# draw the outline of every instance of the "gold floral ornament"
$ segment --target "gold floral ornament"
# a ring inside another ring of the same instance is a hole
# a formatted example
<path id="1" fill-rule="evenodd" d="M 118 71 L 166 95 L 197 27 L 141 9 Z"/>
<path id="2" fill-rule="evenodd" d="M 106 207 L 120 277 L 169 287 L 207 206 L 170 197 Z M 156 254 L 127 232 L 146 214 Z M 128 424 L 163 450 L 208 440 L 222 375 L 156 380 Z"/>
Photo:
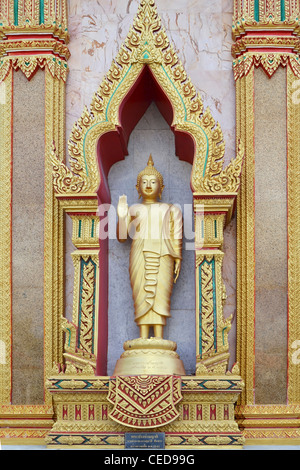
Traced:
<path id="1" fill-rule="evenodd" d="M 83 178 L 80 175 L 80 173 L 77 175 L 70 170 L 58 157 L 56 153 L 56 149 L 53 143 L 52 148 L 50 155 L 50 159 L 53 165 L 53 184 L 56 192 L 61 194 L 69 192 L 76 193 L 80 193 L 85 183 Z M 79 164 L 77 169 L 80 169 Z M 73 168 L 75 169 L 76 164 Z"/>
<path id="2" fill-rule="evenodd" d="M 99 187 L 100 177 L 97 165 L 97 144 L 102 135 L 111 131 L 116 131 L 120 126 L 119 106 L 140 75 L 144 67 L 148 67 L 154 79 L 165 94 L 173 109 L 173 120 L 171 125 L 174 130 L 191 136 L 195 146 L 191 183 L 194 192 L 237 192 L 242 162 L 242 150 L 231 162 L 227 168 L 223 169 L 225 146 L 221 128 L 214 120 L 208 107 L 204 112 L 202 101 L 186 72 L 167 36 L 153 0 L 142 0 L 132 26 L 116 57 L 94 96 L 89 109 L 85 107 L 81 117 L 74 125 L 69 141 L 70 169 L 65 168 L 65 163 L 56 164 L 55 171 L 56 191 L 61 194 L 95 193 Z M 207 182 L 212 176 L 214 181 L 211 185 Z M 79 188 L 79 179 L 83 184 Z M 67 181 L 64 175 L 68 175 Z"/>
<path id="3" fill-rule="evenodd" d="M 243 144 L 239 142 L 237 157 L 231 160 L 228 166 L 222 169 L 223 160 L 215 157 L 211 159 L 211 164 L 205 175 L 205 177 L 201 179 L 198 187 L 198 191 L 209 193 L 209 192 L 214 193 L 237 193 L 240 184 L 240 180 L 244 156 L 244 149 Z"/>

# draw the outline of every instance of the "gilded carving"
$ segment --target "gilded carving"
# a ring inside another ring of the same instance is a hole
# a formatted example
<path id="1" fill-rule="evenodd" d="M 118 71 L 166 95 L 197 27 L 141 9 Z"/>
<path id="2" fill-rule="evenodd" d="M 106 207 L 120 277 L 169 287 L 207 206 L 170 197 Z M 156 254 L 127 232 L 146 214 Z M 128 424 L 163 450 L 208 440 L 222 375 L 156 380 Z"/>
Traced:
<path id="1" fill-rule="evenodd" d="M 90 353 L 93 353 L 95 349 L 94 340 L 95 342 L 95 324 L 96 316 L 95 307 L 96 277 L 96 265 L 90 257 L 86 262 L 82 256 L 81 261 L 81 281 L 80 279 L 81 299 L 80 310 L 78 313 L 79 317 L 78 321 L 79 327 L 79 340 L 80 348 Z"/>
<path id="2" fill-rule="evenodd" d="M 232 47 L 232 54 L 235 58 L 234 65 L 234 72 L 236 80 L 240 75 L 240 73 L 248 73 L 253 61 L 256 67 L 261 66 L 270 78 L 275 73 L 279 66 L 285 67 L 288 63 L 293 69 L 296 76 L 300 77 L 299 56 L 300 39 L 299 38 L 299 3 L 290 0 L 271 2 L 264 2 L 260 1 L 255 4 L 255 0 L 249 0 L 243 3 L 239 0 L 234 3 L 234 9 L 232 33 L 234 39 L 234 43 Z M 248 63 L 247 68 L 240 67 L 241 59 L 245 64 L 245 58 Z M 254 35 L 253 30 L 260 33 Z"/>
<path id="3" fill-rule="evenodd" d="M 5 81 L 0 82 L 1 105 L 0 122 L 0 151 L 1 173 L 0 198 L 1 202 L 0 221 L 2 227 L 0 237 L 0 287 L 1 285 L 0 308 L 1 339 L 0 384 L 0 404 L 10 404 L 11 396 L 11 306 L 11 256 L 10 252 L 11 240 L 11 181 L 12 164 L 11 160 L 12 150 L 11 130 L 12 122 L 12 71 L 10 70 L 6 76 Z"/>
<path id="4" fill-rule="evenodd" d="M 276 445 L 284 444 L 288 442 L 298 444 L 300 436 L 298 424 L 300 413 L 300 409 L 299 404 L 291 404 L 289 405 L 245 405 L 237 406 L 236 411 L 236 417 L 240 427 L 243 431 L 243 434 L 248 443 L 266 443 Z"/>
<path id="5" fill-rule="evenodd" d="M 231 219 L 233 200 L 238 190 L 244 155 L 242 141 L 238 145 L 237 157 L 233 159 L 227 167 L 223 169 L 225 147 L 220 126 L 214 120 L 208 108 L 204 111 L 201 99 L 187 75 L 167 37 L 156 10 L 155 4 L 152 0 L 142 1 L 129 33 L 110 69 L 93 98 L 90 109 L 85 107 L 82 115 L 73 128 L 69 141 L 70 168 L 57 156 L 54 148 L 49 155 L 53 164 L 54 185 L 57 195 L 76 195 L 93 194 L 99 186 L 100 180 L 97 164 L 96 148 L 97 142 L 103 133 L 115 130 L 119 124 L 119 106 L 146 64 L 172 104 L 174 111 L 173 125 L 175 129 L 189 133 L 195 141 L 195 155 L 192 173 L 192 187 L 201 203 L 201 194 L 218 195 L 230 194 L 233 199 L 227 204 L 224 214 L 226 222 Z M 206 224 L 206 236 L 210 237 L 211 245 L 221 247 L 223 242 L 223 218 L 218 216 L 209 230 L 209 219 Z M 224 286 L 220 282 L 221 296 L 218 300 L 219 327 L 215 326 L 218 331 L 222 327 L 224 339 L 230 328 L 224 325 L 221 319 Z"/>
<path id="6" fill-rule="evenodd" d="M 106 380 L 92 381 L 95 362 L 93 344 L 98 340 L 93 332 L 93 321 L 98 295 L 96 290 L 98 267 L 96 262 L 99 247 L 91 233 L 79 236 L 80 222 L 91 231 L 95 215 L 95 197 L 100 181 L 96 157 L 96 145 L 102 134 L 115 130 L 119 124 L 119 106 L 146 64 L 166 94 L 174 109 L 173 129 L 193 135 L 195 146 L 195 155 L 192 173 L 192 187 L 200 202 L 202 194 L 215 196 L 229 194 L 234 198 L 238 190 L 243 157 L 242 143 L 238 148 L 237 155 L 224 170 L 223 166 L 225 149 L 221 128 L 214 120 L 208 108 L 204 112 L 201 99 L 179 60 L 163 29 L 153 0 L 142 0 L 132 27 L 109 71 L 94 96 L 89 111 L 87 107 L 73 128 L 68 145 L 70 159 L 69 168 L 64 162 L 64 86 L 67 74 L 68 51 L 65 45 L 68 39 L 66 20 L 66 3 L 62 1 L 59 9 L 54 1 L 45 2 L 43 24 L 38 23 L 38 10 L 18 10 L 16 24 L 13 10 L 9 4 L 3 3 L 3 22 L 0 33 L 4 36 L 8 31 L 26 33 L 50 32 L 60 40 L 41 41 L 30 38 L 14 45 L 22 55 L 1 57 L 0 68 L 1 78 L 9 79 L 13 71 L 21 70 L 29 80 L 38 68 L 45 69 L 46 89 L 46 113 L 45 146 L 47 150 L 45 181 L 45 328 L 45 350 L 46 404 L 51 402 L 51 393 L 55 393 L 55 405 L 58 419 L 46 441 L 54 445 L 124 445 L 123 435 L 113 434 L 124 428 L 108 419 L 112 406 L 108 404 L 107 396 L 101 397 L 100 408 L 93 401 L 100 388 L 106 396 L 108 392 Z M 216 374 L 224 376 L 224 365 L 219 363 L 207 367 L 202 363 L 197 369 L 202 378 L 207 372 L 210 378 L 204 386 L 207 393 L 200 411 L 198 392 L 193 395 L 188 390 L 183 421 L 177 420 L 171 423 L 167 444 L 180 446 L 241 445 L 244 440 L 233 419 L 233 404 L 241 390 L 242 384 L 235 388 L 232 382 L 225 384 Z M 69 323 L 59 315 L 63 310 L 63 225 L 67 207 L 72 209 L 75 246 L 79 249 L 73 256 L 75 266 L 73 323 Z M 207 218 L 207 241 L 222 247 L 223 237 L 223 226 L 231 217 L 233 203 L 229 201 L 223 217 Z M 221 313 L 224 291 L 221 274 L 222 253 L 215 253 L 212 258 L 216 266 L 216 285 L 213 289 L 218 307 L 218 322 L 213 326 L 218 338 L 224 329 Z M 205 263 L 204 285 L 212 287 L 212 272 Z M 211 345 L 212 331 L 204 313 L 205 331 Z M 53 363 L 61 364 L 64 350 L 66 363 L 55 367 L 56 378 L 50 380 Z M 10 41 L 5 41 L 1 52 L 10 54 L 13 46 Z M 211 311 L 212 295 L 207 287 L 207 312 Z M 104 423 L 94 425 L 94 416 L 102 416 Z M 71 433 L 67 435 L 55 434 L 58 429 Z M 49 47 L 50 54 L 40 53 L 44 47 Z M 62 335 L 64 330 L 66 340 L 64 349 Z M 29 54 L 29 48 L 34 48 L 35 54 Z M 66 203 L 65 196 L 74 198 Z M 231 420 L 226 419 L 230 409 Z M 86 200 L 80 196 L 90 196 Z M 83 434 L 87 428 L 89 435 Z M 186 427 L 181 429 L 184 420 Z M 79 252 L 82 247 L 86 253 Z"/>
<path id="7" fill-rule="evenodd" d="M 300 288 L 299 284 L 300 266 L 300 252 L 299 247 L 300 219 L 299 213 L 300 203 L 300 194 L 298 177 L 300 170 L 299 154 L 300 144 L 300 127 L 299 123 L 300 109 L 300 104 L 295 97 L 295 77 L 293 68 L 287 68 L 287 123 L 288 143 L 287 156 L 288 160 L 287 164 L 288 170 L 287 176 L 288 186 L 288 233 L 289 247 L 288 266 L 289 312 L 288 337 L 289 345 L 288 350 L 289 354 L 288 371 L 289 380 L 288 385 L 288 403 L 300 403 L 300 370 L 298 361 L 293 358 L 293 354 L 295 350 L 293 346 L 295 342 L 299 346 L 300 331 L 299 308 Z"/>
<path id="8" fill-rule="evenodd" d="M 44 23 L 40 25 L 38 9 L 28 10 L 29 2 L 19 2 L 18 25 L 14 24 L 13 2 L 1 2 L 1 40 L 8 32 L 29 33 L 50 33 L 59 40 L 2 41 L 0 52 L 0 81 L 6 85 L 6 100 L 0 117 L 1 169 L 5 184 L 1 186 L 1 275 L 1 320 L 6 362 L 0 369 L 1 403 L 7 403 L 7 408 L 1 407 L 1 422 L 10 427 L 4 431 L 9 438 L 43 439 L 48 432 L 47 443 L 53 446 L 75 445 L 109 447 L 124 446 L 124 426 L 109 419 L 114 405 L 107 400 L 110 384 L 108 378 L 94 378 L 95 357 L 92 344 L 96 339 L 93 333 L 94 301 L 97 297 L 95 267 L 99 246 L 94 233 L 98 220 L 95 215 L 96 193 L 100 180 L 96 157 L 96 145 L 102 134 L 114 130 L 120 124 L 118 114 L 120 103 L 146 65 L 165 92 L 174 109 L 173 128 L 193 135 L 195 145 L 195 156 L 192 174 L 197 230 L 196 272 L 198 301 L 202 302 L 198 317 L 201 322 L 201 352 L 203 356 L 197 363 L 197 376 L 182 378 L 181 391 L 184 399 L 177 404 L 181 416 L 166 427 L 166 444 L 171 447 L 240 446 L 246 439 L 299 439 L 299 371 L 292 359 L 292 343 L 299 338 L 298 304 L 299 294 L 299 183 L 299 111 L 293 100 L 293 81 L 300 78 L 299 41 L 299 3 L 291 0 L 284 1 L 284 18 L 279 1 L 260 2 L 257 10 L 254 0 L 234 3 L 233 35 L 235 39 L 233 68 L 236 82 L 237 157 L 223 170 L 224 146 L 222 131 L 207 109 L 203 111 L 202 101 L 186 73 L 166 35 L 152 0 L 143 0 L 131 29 L 108 73 L 93 98 L 90 109 L 86 108 L 73 128 L 69 143 L 70 167 L 64 163 L 64 87 L 67 75 L 68 50 L 65 44 L 68 40 L 66 2 L 45 1 Z M 45 280 L 45 377 L 52 377 L 46 380 L 46 403 L 52 402 L 50 391 L 53 395 L 58 420 L 52 428 L 53 407 L 10 407 L 10 318 L 10 255 L 10 203 L 12 74 L 20 69 L 29 80 L 39 67 L 44 69 L 46 78 L 46 137 Z M 289 363 L 288 406 L 254 405 L 254 235 L 254 80 L 253 75 L 254 67 L 262 67 L 271 79 L 281 65 L 287 72 L 288 184 L 289 284 Z M 242 389 L 238 366 L 226 373 L 228 354 L 227 336 L 231 319 L 224 320 L 222 307 L 226 296 L 221 274 L 222 260 L 223 229 L 231 217 L 233 202 L 239 188 L 241 172 L 243 181 L 238 199 L 237 357 L 246 386 L 237 411 L 238 422 L 243 431 L 244 438 L 235 423 L 233 405 Z M 74 243 L 77 249 L 73 256 L 75 268 L 73 323 L 59 317 L 63 307 L 63 218 L 69 210 L 72 214 Z M 66 364 L 54 368 L 55 378 L 51 372 L 52 362 L 61 362 L 64 350 Z M 232 200 L 224 205 L 218 197 L 233 195 Z M 14 49 L 23 54 L 17 57 L 9 55 Z M 252 30 L 260 32 L 255 38 L 247 33 Z M 289 34 L 277 35 L 284 28 Z M 67 201 L 63 198 L 70 195 L 75 198 Z M 46 55 L 41 52 L 45 48 L 51 52 Z M 17 416 L 19 428 L 13 427 Z M 214 203 L 206 197 L 214 196 Z M 65 331 L 65 345 L 61 338 Z"/>
<path id="9" fill-rule="evenodd" d="M 175 130 L 186 132 L 193 137 L 195 144 L 195 155 L 192 173 L 192 184 L 195 200 L 195 215 L 197 222 L 203 205 L 205 209 L 205 246 L 215 248 L 215 252 L 196 252 L 197 270 L 201 264 L 200 257 L 204 256 L 207 281 L 203 278 L 203 284 L 207 289 L 207 312 L 198 310 L 198 315 L 203 317 L 208 345 L 213 340 L 214 348 L 207 348 L 205 359 L 197 365 L 196 389 L 192 395 L 193 382 L 187 381 L 182 384 L 183 390 L 190 392 L 185 396 L 186 404 L 179 402 L 178 408 L 181 419 L 175 414 L 169 424 L 149 421 L 149 415 L 144 417 L 149 426 L 168 426 L 172 435 L 167 434 L 168 445 L 172 446 L 179 439 L 179 445 L 212 446 L 242 445 L 243 439 L 234 421 L 233 405 L 243 386 L 240 377 L 227 379 L 225 373 L 227 369 L 228 353 L 227 335 L 230 327 L 230 319 L 223 320 L 223 303 L 226 296 L 221 271 L 223 254 L 220 250 L 223 244 L 223 228 L 231 218 L 234 200 L 238 191 L 244 153 L 242 141 L 237 148 L 237 157 L 223 170 L 225 148 L 221 128 L 214 120 L 208 108 L 204 112 L 201 99 L 179 60 L 162 26 L 153 0 L 142 0 L 130 31 L 107 75 L 103 80 L 93 98 L 90 109 L 85 107 L 82 115 L 73 127 L 68 146 L 70 160 L 69 169 L 53 147 L 48 151 L 53 165 L 54 188 L 61 204 L 66 199 L 74 205 L 85 195 L 93 196 L 101 183 L 97 165 L 96 145 L 101 135 L 114 130 L 119 126 L 119 109 L 122 101 L 139 76 L 146 64 L 171 103 L 174 111 L 173 126 Z M 123 404 L 124 408 L 113 411 L 115 406 L 122 406 L 115 396 L 116 390 L 124 392 L 128 384 L 116 388 L 116 379 L 110 379 L 110 396 L 113 403 L 109 403 L 107 394 L 100 399 L 99 406 L 94 402 L 92 374 L 87 376 L 88 387 L 78 363 L 78 353 L 84 349 L 79 348 L 71 359 L 65 351 L 66 365 L 60 366 L 53 377 L 49 379 L 48 388 L 53 395 L 56 406 L 58 419 L 47 439 L 49 445 L 59 446 L 67 444 L 109 446 L 115 444 L 114 431 L 123 432 L 128 419 L 127 397 Z M 72 210 L 73 228 L 73 240 L 77 248 L 92 248 L 92 240 L 85 235 L 80 242 L 79 232 L 85 224 L 90 228 L 92 213 L 83 217 L 78 214 L 80 203 L 76 211 Z M 75 300 L 72 323 L 64 321 L 64 328 L 69 346 L 73 350 L 80 329 L 77 304 Z M 80 298 L 78 276 L 83 253 L 76 252 L 72 255 L 75 263 L 74 298 Z M 88 414 L 92 406 L 93 411 L 91 415 L 101 417 L 101 424 L 96 427 L 90 418 L 88 426 L 89 433 L 98 431 L 94 436 L 85 434 L 82 418 Z M 80 408 L 66 405 L 75 399 L 74 393 L 80 393 Z M 209 323 L 209 312 L 213 306 L 214 322 L 213 329 Z M 84 328 L 90 332 L 91 316 L 88 308 L 86 313 L 89 320 Z M 76 384 L 75 371 L 80 373 L 82 390 Z M 199 405 L 199 395 L 205 389 L 205 401 Z M 62 440 L 59 435 L 62 429 L 68 434 Z M 130 412 L 135 391 L 130 394 Z M 117 445 L 125 445 L 121 434 Z M 126 349 L 124 355 L 137 352 Z M 90 286 L 87 291 L 88 299 L 92 291 Z M 196 244 L 202 242 L 197 234 Z M 145 391 L 151 395 L 151 387 Z M 173 349 L 170 354 L 177 355 Z M 206 383 L 204 377 L 210 376 Z M 64 384 L 68 376 L 69 382 Z"/>
<path id="10" fill-rule="evenodd" d="M 98 296 L 99 261 L 97 251 L 89 253 L 79 250 L 72 253 L 75 271 L 74 280 L 73 313 L 72 322 L 67 321 L 64 317 L 62 320 L 62 326 L 65 333 L 64 357 L 68 372 L 87 371 L 85 367 L 90 366 L 93 374 L 96 367 L 96 363 L 98 320 Z"/>
<path id="11" fill-rule="evenodd" d="M 117 377 L 115 380 L 110 381 L 110 389 L 107 399 L 114 405 L 109 417 L 118 423 L 135 428 L 155 428 L 166 425 L 178 418 L 179 414 L 176 408 L 177 403 L 182 400 L 181 389 L 181 382 L 179 377 L 171 376 L 154 375 L 148 376 Z"/>
<path id="12" fill-rule="evenodd" d="M 244 2 L 237 0 L 234 3 L 233 26 L 233 33 L 234 39 L 246 31 L 245 29 L 254 27 L 257 30 L 270 28 L 280 30 L 284 24 L 285 29 L 290 29 L 295 33 L 299 32 L 299 4 L 297 0 L 284 0 L 284 10 L 282 10 L 282 3 L 280 0 L 272 1 L 264 1 L 248 0 Z"/>
<path id="13" fill-rule="evenodd" d="M 223 304 L 225 288 L 222 279 L 222 271 L 223 253 L 219 251 L 212 253 L 201 253 L 196 256 L 196 284 L 198 285 L 196 306 L 197 306 L 196 326 L 197 336 L 197 364 L 196 375 L 200 375 L 209 372 L 221 374 L 226 372 L 229 355 L 228 336 L 231 326 L 231 317 L 223 319 Z"/>
<path id="14" fill-rule="evenodd" d="M 242 384 L 240 377 L 232 374 L 215 377 L 210 375 L 200 377 L 181 377 L 181 391 L 176 385 L 178 378 L 161 376 L 157 378 L 153 376 L 111 378 L 107 380 L 103 377 L 101 388 L 95 389 L 95 384 L 102 378 L 78 376 L 65 377 L 63 373 L 50 378 L 48 386 L 54 393 L 57 421 L 47 435 L 46 442 L 50 448 L 78 445 L 82 447 L 115 448 L 124 448 L 124 435 L 141 412 L 140 425 L 154 426 L 157 419 L 157 425 L 149 430 L 156 432 L 165 432 L 167 449 L 190 446 L 197 448 L 206 448 L 224 445 L 228 448 L 240 448 L 244 443 L 244 438 L 234 419 L 234 402 L 241 390 Z M 163 413 L 174 406 L 168 399 L 171 381 L 175 384 L 177 391 L 176 405 L 178 417 L 172 421 L 163 423 Z M 123 400 L 116 400 L 116 394 L 119 390 Z M 152 414 L 155 410 L 155 403 L 166 404 L 156 408 L 156 413 Z M 152 411 L 148 414 L 142 414 L 148 408 Z M 144 382 L 149 382 L 149 387 L 144 388 Z M 115 415 L 116 407 L 120 413 Z M 113 414 L 116 420 L 109 418 Z M 142 422 L 148 419 L 150 423 Z M 153 399 L 148 400 L 153 394 Z"/>
<path id="15" fill-rule="evenodd" d="M 243 167 L 241 188 L 237 200 L 237 228 L 238 232 L 237 243 L 237 360 L 240 364 L 241 374 L 245 382 L 245 388 L 241 397 L 241 403 L 253 403 L 254 397 L 253 393 L 254 387 L 254 291 L 254 187 L 254 67 L 253 63 L 247 74 L 243 74 L 236 82 L 237 139 L 241 138 L 245 145 L 245 159 Z"/>
<path id="16" fill-rule="evenodd" d="M 257 67 L 261 66 L 268 76 L 271 78 L 278 68 L 280 66 L 286 67 L 288 63 L 292 68 L 296 76 L 300 78 L 300 62 L 299 58 L 293 54 L 268 52 L 270 53 L 251 52 L 247 52 L 233 61 L 233 67 L 235 80 L 242 77 L 244 74 L 248 74 L 253 64 Z"/>
<path id="17" fill-rule="evenodd" d="M 43 2 L 36 2 L 20 0 L 17 4 L 17 11 L 15 2 L 9 0 L 1 2 L 0 20 L 1 18 L 0 31 L 0 39 L 10 33 L 20 33 L 25 34 L 32 33 L 37 34 L 44 33 L 51 33 L 62 41 L 68 42 L 69 36 L 67 26 L 67 4 L 66 0 L 47 0 Z"/>

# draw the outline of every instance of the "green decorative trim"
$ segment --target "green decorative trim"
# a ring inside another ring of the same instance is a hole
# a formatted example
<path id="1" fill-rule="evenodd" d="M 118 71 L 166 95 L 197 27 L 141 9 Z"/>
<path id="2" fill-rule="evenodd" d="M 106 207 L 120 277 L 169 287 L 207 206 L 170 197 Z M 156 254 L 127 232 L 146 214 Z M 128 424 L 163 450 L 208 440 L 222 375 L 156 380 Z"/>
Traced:
<path id="1" fill-rule="evenodd" d="M 212 280 L 213 302 L 213 317 L 214 327 L 213 325 L 214 331 L 214 346 L 215 352 L 217 349 L 217 325 L 216 296 L 215 273 L 215 260 L 213 257 L 211 261 L 204 259 L 199 266 L 199 313 L 198 311 L 199 317 L 199 354 L 202 359 L 202 267 L 206 262 L 208 265 L 212 265 Z"/>
<path id="2" fill-rule="evenodd" d="M 70 347 L 71 339 L 71 334 L 72 336 L 71 329 L 69 328 L 67 328 L 68 334 L 69 332 L 68 343 L 68 347 Z"/>
<path id="3" fill-rule="evenodd" d="M 14 25 L 17 26 L 18 26 L 18 14 L 19 4 L 18 0 L 14 0 Z"/>
<path id="4" fill-rule="evenodd" d="M 44 24 L 44 0 L 40 0 L 39 3 L 39 24 Z"/>
<path id="5" fill-rule="evenodd" d="M 111 101 L 113 98 L 118 89 L 121 85 L 127 76 L 130 71 L 132 67 L 132 65 L 130 65 L 130 66 L 123 78 L 118 85 L 114 91 L 114 92 L 110 98 L 108 103 L 107 106 L 105 115 L 106 121 L 107 123 L 108 121 L 108 112 Z"/>
<path id="6" fill-rule="evenodd" d="M 285 10 L 285 0 L 281 0 L 281 21 L 285 21 L 286 17 Z"/>
<path id="7" fill-rule="evenodd" d="M 205 137 L 206 141 L 206 153 L 204 165 L 203 174 L 203 178 L 204 178 L 206 170 L 208 158 L 209 147 L 209 143 L 208 138 L 205 132 L 202 127 L 195 123 L 187 120 L 187 111 L 182 97 L 178 90 L 170 78 L 164 67 L 162 65 L 162 68 L 164 72 L 173 86 L 173 87 L 176 91 L 183 105 L 185 112 L 185 117 L 184 119 L 187 123 L 195 125 L 200 128 Z"/>
<path id="8" fill-rule="evenodd" d="M 259 14 L 259 0 L 255 0 L 254 3 L 254 20 L 258 22 L 259 22 L 260 17 Z"/>
<path id="9" fill-rule="evenodd" d="M 201 268 L 202 264 L 200 264 L 198 270 L 199 268 L 199 313 L 198 311 L 199 319 L 199 354 L 202 359 L 202 283 Z"/>
<path id="10" fill-rule="evenodd" d="M 78 334 L 77 347 L 80 347 L 80 343 L 81 323 L 82 301 L 83 281 L 83 268 L 90 263 L 92 264 L 94 270 L 95 282 L 95 286 L 97 281 L 96 276 L 97 268 L 96 270 L 96 265 L 92 259 L 90 257 L 86 262 L 85 260 L 81 258 L 80 275 L 80 279 L 79 300 L 78 325 Z M 94 351 L 94 344 L 95 322 L 95 290 L 94 288 L 93 297 L 93 303 L 92 324 L 92 332 L 93 330 L 92 339 L 92 351 Z"/>

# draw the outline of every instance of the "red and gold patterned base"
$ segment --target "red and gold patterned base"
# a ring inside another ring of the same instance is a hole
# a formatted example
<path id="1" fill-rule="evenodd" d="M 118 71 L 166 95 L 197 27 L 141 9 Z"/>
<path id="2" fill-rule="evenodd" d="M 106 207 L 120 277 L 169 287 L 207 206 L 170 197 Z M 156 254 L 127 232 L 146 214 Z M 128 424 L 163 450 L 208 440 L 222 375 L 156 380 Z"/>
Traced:
<path id="1" fill-rule="evenodd" d="M 165 433 L 165 445 L 167 449 L 236 448 L 242 448 L 245 441 L 234 416 L 234 406 L 242 389 L 242 381 L 240 377 L 230 373 L 225 375 L 187 376 L 142 376 L 108 377 L 59 374 L 50 378 L 48 382 L 48 388 L 53 397 L 56 418 L 56 422 L 48 434 L 46 440 L 48 447 L 62 448 L 66 446 L 122 449 L 125 445 L 125 432 L 151 432 L 156 431 Z"/>
<path id="2" fill-rule="evenodd" d="M 117 377 L 110 381 L 110 388 L 107 400 L 113 404 L 113 409 L 109 416 L 113 420 L 120 424 L 135 428 L 144 429 L 153 428 L 171 423 L 180 415 L 175 406 L 182 400 L 180 377 L 172 376 L 148 376 L 133 376 Z"/>

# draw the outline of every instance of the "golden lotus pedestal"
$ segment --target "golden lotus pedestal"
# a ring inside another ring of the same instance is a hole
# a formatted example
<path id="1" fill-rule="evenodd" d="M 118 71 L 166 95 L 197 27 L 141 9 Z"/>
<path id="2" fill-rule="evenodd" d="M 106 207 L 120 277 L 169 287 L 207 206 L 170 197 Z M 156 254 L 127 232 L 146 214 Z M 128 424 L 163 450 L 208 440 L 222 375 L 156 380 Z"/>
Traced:
<path id="1" fill-rule="evenodd" d="M 124 352 L 116 364 L 113 376 L 127 375 L 185 375 L 184 365 L 176 351 L 177 347 L 176 343 L 172 341 L 153 337 L 148 339 L 140 338 L 124 342 Z"/>

